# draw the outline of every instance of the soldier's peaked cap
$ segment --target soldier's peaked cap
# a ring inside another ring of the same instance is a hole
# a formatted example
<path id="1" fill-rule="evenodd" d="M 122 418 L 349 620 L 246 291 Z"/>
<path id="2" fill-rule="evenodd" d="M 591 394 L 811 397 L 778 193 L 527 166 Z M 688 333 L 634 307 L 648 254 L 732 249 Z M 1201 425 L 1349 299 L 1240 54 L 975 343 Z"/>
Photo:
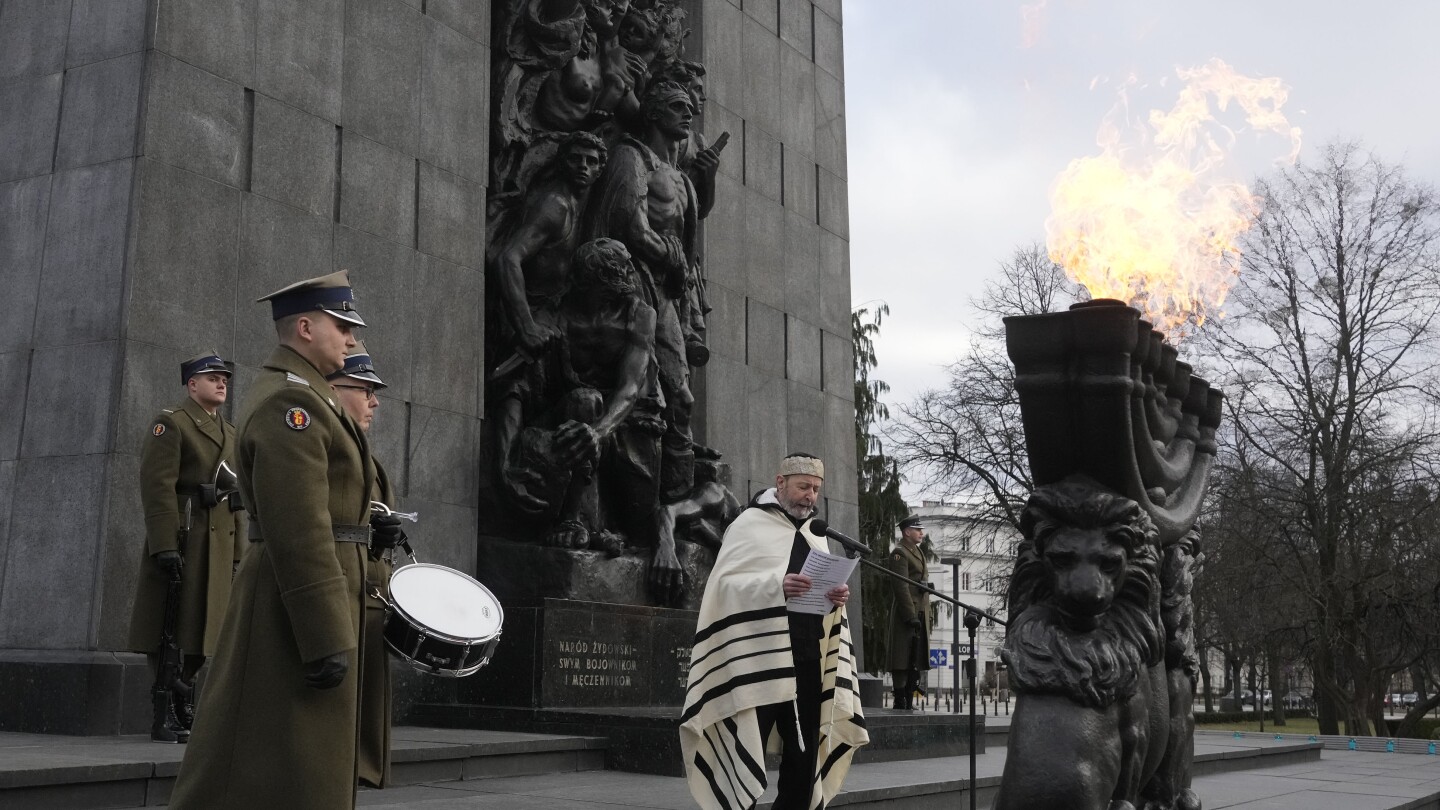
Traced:
<path id="1" fill-rule="evenodd" d="M 273 319 L 278 320 L 291 315 L 314 311 L 323 311 L 341 320 L 357 326 L 367 326 L 355 308 L 353 292 L 349 283 L 347 269 L 330 274 L 294 283 L 259 298 L 257 302 L 270 301 Z"/>
<path id="2" fill-rule="evenodd" d="M 915 528 L 923 528 L 923 523 L 921 517 L 915 514 L 911 514 L 898 523 L 900 529 Z"/>
<path id="3" fill-rule="evenodd" d="M 232 371 L 218 355 L 212 351 L 181 363 L 182 386 L 186 384 L 195 375 L 205 373 L 220 373 L 231 376 Z"/>
<path id="4" fill-rule="evenodd" d="M 347 358 L 342 369 L 328 376 L 327 380 L 334 381 L 343 377 L 347 377 L 371 383 L 376 390 L 388 387 L 378 376 L 371 357 L 362 343 L 358 342 L 355 349 Z"/>

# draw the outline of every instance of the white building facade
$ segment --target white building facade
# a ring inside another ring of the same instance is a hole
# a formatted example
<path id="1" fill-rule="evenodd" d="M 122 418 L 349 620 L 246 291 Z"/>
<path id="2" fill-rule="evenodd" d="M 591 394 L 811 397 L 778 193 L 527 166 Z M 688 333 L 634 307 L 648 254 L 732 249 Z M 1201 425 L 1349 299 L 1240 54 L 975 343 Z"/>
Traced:
<path id="1" fill-rule="evenodd" d="M 929 583 L 933 589 L 1005 619 L 1004 593 L 1013 564 L 1019 533 L 1007 523 L 982 516 L 973 507 L 941 501 L 923 501 L 920 506 L 911 508 L 912 513 L 919 515 L 937 558 L 927 564 Z M 931 669 L 923 680 L 927 691 L 937 696 L 946 694 L 956 683 L 957 673 L 961 692 L 966 686 L 964 671 L 958 661 L 968 657 L 969 635 L 963 624 L 963 611 L 957 611 L 948 603 L 932 597 L 933 627 L 930 642 Z M 993 685 L 1001 646 L 1004 640 L 1004 627 L 983 619 L 976 636 L 977 682 L 983 685 L 988 675 Z"/>

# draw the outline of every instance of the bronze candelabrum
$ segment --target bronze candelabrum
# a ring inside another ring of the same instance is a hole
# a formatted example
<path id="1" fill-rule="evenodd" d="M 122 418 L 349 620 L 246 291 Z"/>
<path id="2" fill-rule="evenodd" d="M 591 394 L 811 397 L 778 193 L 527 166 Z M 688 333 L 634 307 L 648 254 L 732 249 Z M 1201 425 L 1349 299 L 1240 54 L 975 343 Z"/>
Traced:
<path id="1" fill-rule="evenodd" d="M 1190 787 L 1194 685 L 1198 672 L 1192 628 L 1191 586 L 1202 556 L 1195 522 L 1202 507 L 1222 413 L 1222 395 L 1177 358 L 1179 353 L 1131 306 L 1105 299 L 1078 304 L 1064 312 L 1006 318 L 1007 349 L 1014 366 L 1034 490 L 1022 515 L 1022 535 L 1008 596 L 1010 624 L 1003 653 L 1017 699 L 997 810 L 1043 807 L 1104 810 L 1199 810 L 1200 802 Z"/>

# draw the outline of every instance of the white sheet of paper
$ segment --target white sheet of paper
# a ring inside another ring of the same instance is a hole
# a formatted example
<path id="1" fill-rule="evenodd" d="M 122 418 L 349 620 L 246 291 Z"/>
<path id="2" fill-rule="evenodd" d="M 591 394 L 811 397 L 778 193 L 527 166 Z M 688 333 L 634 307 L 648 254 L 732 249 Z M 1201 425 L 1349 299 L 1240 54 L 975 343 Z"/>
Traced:
<path id="1" fill-rule="evenodd" d="M 803 595 L 787 600 L 787 610 L 793 612 L 820 615 L 824 615 L 835 607 L 826 596 L 831 589 L 848 581 L 859 560 L 810 549 L 800 573 L 812 578 L 812 588 Z"/>

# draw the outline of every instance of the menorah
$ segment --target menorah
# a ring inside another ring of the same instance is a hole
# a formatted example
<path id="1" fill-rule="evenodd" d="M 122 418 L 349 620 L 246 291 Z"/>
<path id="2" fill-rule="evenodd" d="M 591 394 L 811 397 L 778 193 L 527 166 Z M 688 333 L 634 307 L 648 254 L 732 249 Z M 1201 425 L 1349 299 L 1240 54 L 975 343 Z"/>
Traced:
<path id="1" fill-rule="evenodd" d="M 1194 529 L 1214 460 L 1223 399 L 1132 306 L 1103 298 L 1075 305 L 1067 312 L 1006 318 L 1007 347 L 1015 372 L 1034 490 L 1022 515 L 1022 538 L 1009 591 L 1009 629 L 1003 654 L 1017 702 L 996 810 L 1057 806 L 1077 810 L 1198 810 L 1201 804 L 1189 786 L 1193 728 L 1192 702 L 1198 667 L 1194 650 L 1190 593 L 1200 542 Z"/>

